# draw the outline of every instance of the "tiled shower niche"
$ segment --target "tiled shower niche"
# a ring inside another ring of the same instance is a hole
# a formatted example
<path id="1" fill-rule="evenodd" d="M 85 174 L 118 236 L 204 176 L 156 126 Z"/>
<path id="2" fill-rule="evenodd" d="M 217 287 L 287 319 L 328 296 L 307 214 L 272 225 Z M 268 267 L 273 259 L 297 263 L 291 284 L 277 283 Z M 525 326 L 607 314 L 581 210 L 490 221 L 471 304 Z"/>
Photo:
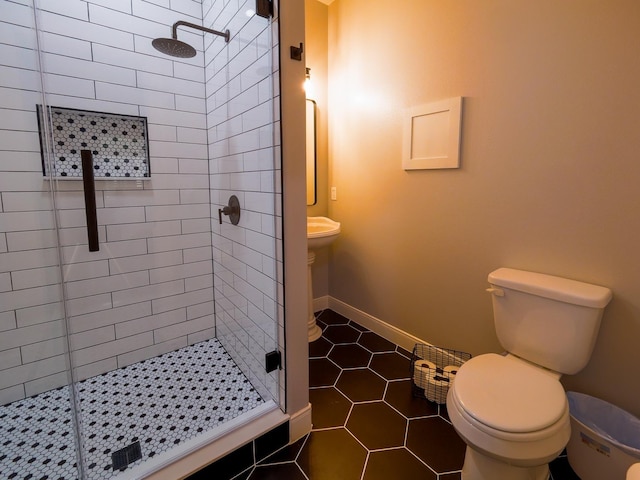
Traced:
<path id="1" fill-rule="evenodd" d="M 131 116 L 65 108 L 51 106 L 47 108 L 51 126 L 49 140 L 53 154 L 50 173 L 44 154 L 46 148 L 43 112 L 42 105 L 37 105 L 43 172 L 44 176 L 62 179 L 82 179 L 81 149 L 92 151 L 94 174 L 95 179 L 142 179 L 150 177 L 150 166 L 146 117 Z"/>

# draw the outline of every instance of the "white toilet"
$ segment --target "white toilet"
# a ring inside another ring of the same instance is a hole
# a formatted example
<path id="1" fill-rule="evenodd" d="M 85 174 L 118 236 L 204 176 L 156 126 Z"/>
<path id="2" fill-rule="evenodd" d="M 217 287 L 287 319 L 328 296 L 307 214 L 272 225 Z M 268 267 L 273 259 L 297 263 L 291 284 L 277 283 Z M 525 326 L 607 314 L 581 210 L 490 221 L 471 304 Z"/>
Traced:
<path id="1" fill-rule="evenodd" d="M 626 475 L 626 480 L 640 480 L 640 463 L 636 463 L 629 468 Z"/>
<path id="2" fill-rule="evenodd" d="M 611 300 L 611 291 L 607 288 L 553 276 L 505 268 L 501 268 L 489 274 L 497 338 L 506 351 L 506 355 L 482 354 L 462 364 L 447 395 L 448 414 L 455 429 L 467 445 L 462 475 L 462 480 L 546 480 L 549 476 L 548 463 L 561 453 L 570 438 L 570 419 L 567 398 L 559 379 L 562 374 L 575 374 L 586 366 L 593 350 L 604 308 Z"/>

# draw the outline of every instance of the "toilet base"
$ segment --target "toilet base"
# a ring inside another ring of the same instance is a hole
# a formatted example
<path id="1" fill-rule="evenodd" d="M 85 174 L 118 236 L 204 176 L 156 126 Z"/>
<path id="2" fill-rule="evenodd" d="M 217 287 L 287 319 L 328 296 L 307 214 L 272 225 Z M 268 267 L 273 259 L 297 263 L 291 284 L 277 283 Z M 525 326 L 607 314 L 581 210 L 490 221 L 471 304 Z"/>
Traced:
<path id="1" fill-rule="evenodd" d="M 549 480 L 549 468 L 548 464 L 531 467 L 519 467 L 507 464 L 482 454 L 467 446 L 461 480 Z"/>

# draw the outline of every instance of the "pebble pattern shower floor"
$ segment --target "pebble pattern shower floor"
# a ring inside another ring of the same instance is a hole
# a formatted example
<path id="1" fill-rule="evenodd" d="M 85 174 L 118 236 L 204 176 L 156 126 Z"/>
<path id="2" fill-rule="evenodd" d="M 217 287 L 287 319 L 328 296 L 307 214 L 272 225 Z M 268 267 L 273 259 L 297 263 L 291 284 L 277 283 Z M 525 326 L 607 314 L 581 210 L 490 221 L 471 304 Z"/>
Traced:
<path id="1" fill-rule="evenodd" d="M 107 479 L 121 473 L 113 470 L 112 453 L 139 442 L 143 458 L 132 463 L 128 467 L 139 465 L 146 459 L 153 458 L 177 445 L 206 432 L 260 405 L 265 403 L 216 338 L 200 343 L 79 382 L 76 387 L 80 400 L 82 433 L 88 479 Z M 74 433 L 68 387 L 63 387 L 0 407 L 0 479 L 67 480 L 77 478 Z"/>

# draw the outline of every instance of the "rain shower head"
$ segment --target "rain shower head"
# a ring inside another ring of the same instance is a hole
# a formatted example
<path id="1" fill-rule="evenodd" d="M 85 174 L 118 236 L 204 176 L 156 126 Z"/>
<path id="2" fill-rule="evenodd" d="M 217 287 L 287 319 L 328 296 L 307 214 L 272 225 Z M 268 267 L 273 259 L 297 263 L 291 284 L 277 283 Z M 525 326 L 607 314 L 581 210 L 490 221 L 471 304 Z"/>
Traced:
<path id="1" fill-rule="evenodd" d="M 196 50 L 190 45 L 177 39 L 177 26 L 184 26 L 196 29 L 204 32 L 213 34 L 224 37 L 226 42 L 229 42 L 230 34 L 229 30 L 221 32 L 184 21 L 177 21 L 172 28 L 172 38 L 157 38 L 152 41 L 152 45 L 154 48 L 162 53 L 172 56 L 182 58 L 190 58 L 196 56 Z"/>
<path id="2" fill-rule="evenodd" d="M 169 38 L 157 38 L 152 41 L 152 46 L 157 50 L 167 55 L 182 58 L 190 58 L 196 56 L 196 50 L 190 45 L 177 39 Z"/>

